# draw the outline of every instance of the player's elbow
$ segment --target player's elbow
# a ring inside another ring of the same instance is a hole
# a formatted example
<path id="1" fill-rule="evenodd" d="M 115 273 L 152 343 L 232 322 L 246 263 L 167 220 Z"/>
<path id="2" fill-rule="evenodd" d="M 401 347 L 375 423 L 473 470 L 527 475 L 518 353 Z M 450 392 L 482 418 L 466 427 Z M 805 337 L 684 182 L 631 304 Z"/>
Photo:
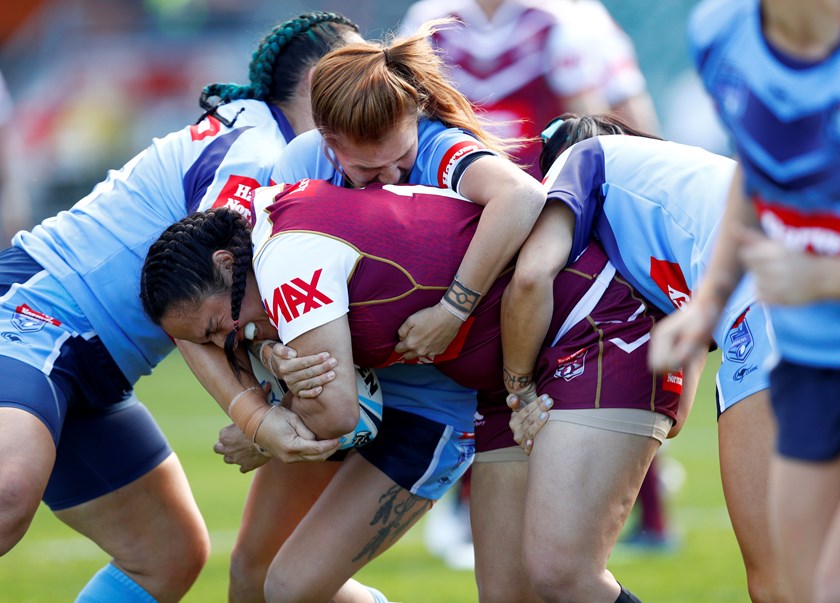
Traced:
<path id="1" fill-rule="evenodd" d="M 360 414 L 358 399 L 355 395 L 350 399 L 335 400 L 324 406 L 318 418 L 318 426 L 313 430 L 320 439 L 328 439 L 337 438 L 353 431 L 359 422 Z"/>

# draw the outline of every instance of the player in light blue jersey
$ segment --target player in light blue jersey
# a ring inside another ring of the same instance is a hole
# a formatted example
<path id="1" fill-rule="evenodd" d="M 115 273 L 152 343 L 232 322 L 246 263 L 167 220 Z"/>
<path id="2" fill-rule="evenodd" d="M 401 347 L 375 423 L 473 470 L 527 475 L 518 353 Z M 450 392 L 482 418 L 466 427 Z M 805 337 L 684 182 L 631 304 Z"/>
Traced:
<path id="1" fill-rule="evenodd" d="M 313 13 L 282 23 L 264 38 L 251 60 L 250 86 L 216 85 L 207 88 L 203 100 L 207 111 L 196 124 L 157 140 L 70 209 L 15 237 L 12 247 L 0 253 L 0 378 L 4 384 L 0 399 L 0 552 L 5 554 L 24 535 L 42 498 L 60 519 L 95 542 L 114 559 L 90 581 L 79 596 L 79 601 L 177 601 L 195 580 L 209 553 L 209 537 L 181 466 L 148 411 L 135 397 L 132 387 L 174 348 L 172 341 L 145 317 L 139 298 L 140 268 L 149 246 L 167 226 L 195 210 L 224 205 L 247 214 L 254 188 L 271 183 L 271 172 L 288 140 L 312 126 L 307 75 L 311 66 L 333 46 L 358 37 L 356 25 L 331 13 Z M 280 421 L 266 427 L 274 436 L 278 454 L 290 437 L 308 434 L 302 424 L 279 412 Z M 317 459 L 333 451 L 333 443 L 306 442 L 297 437 L 300 447 L 288 446 L 291 456 L 305 454 Z M 243 386 L 234 382 L 215 384 L 217 397 L 226 402 Z M 195 345 L 190 363 L 216 361 Z"/>
<path id="2" fill-rule="evenodd" d="M 698 5 L 690 19 L 689 36 L 698 72 L 735 144 L 739 165 L 731 188 L 725 221 L 705 280 L 684 316 L 664 323 L 654 339 L 652 362 L 661 367 L 696 354 L 745 269 L 745 259 L 760 265 L 758 291 L 769 289 L 767 268 L 794 256 L 812 268 L 833 267 L 826 280 L 835 281 L 840 262 L 840 3 L 836 0 L 709 0 Z M 771 400 L 779 429 L 769 479 L 770 532 L 779 558 L 782 577 L 788 579 L 792 601 L 827 601 L 840 599 L 840 493 L 840 355 L 840 299 L 811 294 L 822 287 L 812 282 L 804 284 L 813 292 L 793 297 L 794 304 L 768 303 L 768 314 L 780 356 L 770 375 Z M 763 259 L 754 254 L 770 248 L 778 255 Z M 808 254 L 822 260 L 808 262 Z"/>
<path id="3" fill-rule="evenodd" d="M 610 117 L 564 115 L 549 126 L 544 133 L 545 146 L 541 158 L 549 204 L 520 255 L 504 308 L 505 367 L 513 390 L 528 384 L 534 357 L 531 350 L 539 333 L 541 279 L 585 249 L 593 233 L 600 240 L 617 272 L 667 314 L 685 307 L 702 278 L 721 225 L 727 189 L 736 165 L 732 160 L 695 148 L 649 137 Z M 721 473 L 728 507 L 752 585 L 756 580 L 772 590 L 774 561 L 768 550 L 764 493 L 773 433 L 767 398 L 768 379 L 762 365 L 770 350 L 762 308 L 756 304 L 752 284 L 744 281 L 729 303 L 713 335 L 723 355 L 717 377 Z M 686 371 L 680 414 L 683 421 L 690 408 L 700 366 L 690 366 Z M 520 422 L 547 408 L 532 404 L 514 420 Z M 532 441 L 543 421 L 535 422 L 521 438 Z M 549 519 L 540 515 L 541 527 Z"/>

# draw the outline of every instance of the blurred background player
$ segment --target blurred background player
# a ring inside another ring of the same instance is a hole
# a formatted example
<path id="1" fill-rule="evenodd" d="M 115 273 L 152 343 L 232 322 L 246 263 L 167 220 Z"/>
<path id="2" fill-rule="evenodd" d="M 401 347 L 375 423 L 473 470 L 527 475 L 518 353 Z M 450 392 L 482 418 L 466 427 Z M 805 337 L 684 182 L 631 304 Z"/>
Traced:
<path id="1" fill-rule="evenodd" d="M 6 154 L 9 153 L 8 134 L 13 115 L 14 107 L 12 99 L 2 73 L 0 73 L 0 248 L 7 247 L 14 233 L 19 229 L 26 225 L 26 211 L 27 205 L 23 203 L 13 203 L 10 183 L 7 171 L 9 166 Z"/>
<path id="2" fill-rule="evenodd" d="M 503 137 L 524 139 L 521 147 L 512 151 L 513 158 L 530 174 L 541 179 L 537 161 L 542 147 L 539 135 L 545 125 L 557 115 L 567 112 L 590 114 L 614 111 L 631 125 L 655 134 L 659 123 L 631 41 L 598 0 L 423 0 L 410 6 L 399 27 L 403 34 L 412 33 L 426 20 L 451 17 L 459 21 L 436 31 L 431 39 L 445 61 L 450 78 L 490 124 L 490 129 Z M 470 531 L 462 523 L 469 520 L 469 472 L 457 494 L 453 493 L 431 512 L 424 531 L 427 547 L 454 568 L 473 567 Z M 674 544 L 667 531 L 664 492 L 656 461 L 639 494 L 636 525 L 626 538 L 626 544 L 652 550 L 667 550 Z"/>

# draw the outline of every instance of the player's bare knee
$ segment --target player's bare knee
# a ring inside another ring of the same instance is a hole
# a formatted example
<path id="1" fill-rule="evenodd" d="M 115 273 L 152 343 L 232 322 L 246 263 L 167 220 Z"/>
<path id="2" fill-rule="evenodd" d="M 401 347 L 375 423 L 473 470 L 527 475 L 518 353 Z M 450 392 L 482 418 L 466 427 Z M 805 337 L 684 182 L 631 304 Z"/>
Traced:
<path id="1" fill-rule="evenodd" d="M 747 582 L 748 592 L 750 599 L 753 603 L 786 603 L 791 600 L 786 594 L 780 572 L 771 573 L 766 571 L 763 572 L 747 567 Z"/>
<path id="2" fill-rule="evenodd" d="M 511 280 L 524 295 L 545 288 L 547 283 L 551 283 L 559 270 L 555 270 L 551 267 L 542 265 L 540 266 L 531 266 L 517 267 Z"/>
<path id="3" fill-rule="evenodd" d="M 230 557 L 229 580 L 229 593 L 231 601 L 239 601 L 254 600 L 258 598 L 255 594 L 262 593 L 268 571 L 267 565 L 258 560 L 251 554 L 244 552 L 238 547 L 234 547 Z"/>
<path id="4" fill-rule="evenodd" d="M 584 592 L 594 578 L 587 564 L 582 562 L 579 555 L 570 550 L 565 552 L 551 551 L 526 550 L 525 561 L 529 577 L 534 589 L 540 597 L 546 600 L 568 600 L 573 601 L 581 599 L 575 593 Z"/>
<path id="5" fill-rule="evenodd" d="M 0 481 L 0 555 L 3 555 L 13 548 L 23 536 L 31 523 L 40 501 L 41 493 L 28 476 L 17 472 L 4 472 Z"/>
<path id="6" fill-rule="evenodd" d="M 210 555 L 210 542 L 209 535 L 203 523 L 186 524 L 154 548 L 160 552 L 155 555 L 142 555 L 142 559 L 137 563 L 126 562 L 123 567 L 150 577 L 157 585 L 153 590 L 176 596 L 176 600 L 183 596 L 195 582 Z M 151 561 L 154 565 L 146 565 Z M 122 565 L 117 558 L 118 565 Z"/>

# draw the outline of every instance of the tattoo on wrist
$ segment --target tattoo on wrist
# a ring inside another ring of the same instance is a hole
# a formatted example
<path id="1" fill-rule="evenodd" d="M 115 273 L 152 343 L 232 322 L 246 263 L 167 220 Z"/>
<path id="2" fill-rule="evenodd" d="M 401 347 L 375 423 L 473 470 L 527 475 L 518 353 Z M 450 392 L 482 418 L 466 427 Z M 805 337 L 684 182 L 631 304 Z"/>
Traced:
<path id="1" fill-rule="evenodd" d="M 481 293 L 471 290 L 458 280 L 456 275 L 450 286 L 444 295 L 442 301 L 458 311 L 468 316 L 476 307 L 481 296 Z"/>
<path id="2" fill-rule="evenodd" d="M 524 389 L 526 387 L 532 382 L 532 374 L 525 374 L 515 373 L 506 368 L 503 368 L 503 376 L 506 389 L 511 392 Z"/>

